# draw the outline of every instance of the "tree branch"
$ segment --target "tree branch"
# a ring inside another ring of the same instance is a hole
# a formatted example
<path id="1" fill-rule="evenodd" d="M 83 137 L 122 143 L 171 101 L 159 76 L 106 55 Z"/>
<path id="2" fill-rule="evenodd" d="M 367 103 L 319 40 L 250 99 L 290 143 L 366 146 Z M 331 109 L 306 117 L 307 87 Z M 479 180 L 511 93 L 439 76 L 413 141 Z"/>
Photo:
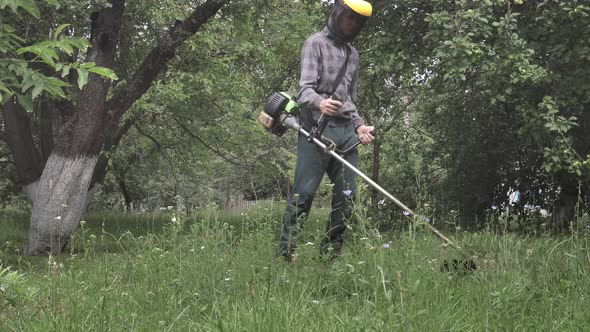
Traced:
<path id="1" fill-rule="evenodd" d="M 162 71 L 163 66 L 173 57 L 177 48 L 187 39 L 198 31 L 209 19 L 215 15 L 228 0 L 208 0 L 196 9 L 189 18 L 188 18 L 179 25 L 172 28 L 161 38 L 160 44 L 153 49 L 146 57 L 127 85 L 116 93 L 108 103 L 107 107 L 112 117 L 112 122 L 116 123 L 121 116 L 129 109 L 131 105 L 145 93 L 149 88 L 154 80 Z"/>
<path id="2" fill-rule="evenodd" d="M 174 117 L 172 117 L 173 119 L 180 127 L 182 129 L 194 139 L 213 152 L 225 161 L 233 165 L 240 167 L 244 166 L 230 159 L 223 154 L 219 151 L 215 149 L 208 144 L 201 138 L 195 134 L 189 129 L 178 119 Z"/>
<path id="3" fill-rule="evenodd" d="M 95 184 L 103 181 L 107 173 L 107 169 L 109 158 L 107 157 L 107 153 L 113 150 L 119 143 L 122 138 L 128 131 L 138 120 L 139 116 L 134 116 L 127 119 L 123 124 L 123 125 L 108 133 L 104 144 L 102 153 L 100 155 L 94 170 L 93 175 L 90 186 L 90 188 L 93 188 Z"/>
<path id="4" fill-rule="evenodd" d="M 402 109 L 394 115 L 393 120 L 381 131 L 384 133 L 388 132 L 392 128 L 395 123 L 395 119 L 400 116 L 403 112 L 407 110 L 407 109 L 416 99 L 415 95 L 414 97 L 413 95 L 412 97 L 408 102 L 403 105 Z"/>
<path id="5" fill-rule="evenodd" d="M 155 138 L 151 135 L 145 132 L 138 126 L 134 126 L 138 132 L 153 142 L 157 147 L 157 149 L 162 151 L 166 158 L 166 161 L 170 164 L 171 168 L 175 167 L 174 163 L 171 161 L 173 160 L 166 150 L 167 147 L 163 145 Z M 173 176 L 174 177 L 177 182 L 178 180 L 175 172 L 172 172 Z"/>
<path id="6" fill-rule="evenodd" d="M 25 185 L 35 182 L 40 178 L 42 171 L 42 164 L 40 156 L 32 136 L 30 121 L 27 113 L 20 106 L 13 97 L 7 103 L 2 106 L 2 111 L 6 134 L 6 141 L 12 153 L 18 178 Z"/>
<path id="7" fill-rule="evenodd" d="M 71 126 L 66 125 L 60 134 L 55 149 L 57 153 L 65 155 L 92 154 L 98 155 L 104 143 L 104 126 L 110 124 L 108 113 L 104 111 L 110 87 L 110 80 L 94 73 L 90 73 L 87 84 L 83 87 L 78 97 L 76 110 L 71 122 Z M 91 15 L 91 46 L 87 52 L 86 62 L 96 62 L 96 65 L 108 68 L 113 68 L 117 45 L 125 4 L 125 0 L 111 0 L 111 7 L 105 7 Z"/>
<path id="8" fill-rule="evenodd" d="M 41 107 L 37 110 L 39 121 L 39 143 L 41 152 L 41 156 L 43 164 L 45 164 L 54 146 L 54 135 L 53 128 L 55 115 L 57 112 L 55 105 L 55 103 L 47 98 L 44 98 L 41 103 Z"/>

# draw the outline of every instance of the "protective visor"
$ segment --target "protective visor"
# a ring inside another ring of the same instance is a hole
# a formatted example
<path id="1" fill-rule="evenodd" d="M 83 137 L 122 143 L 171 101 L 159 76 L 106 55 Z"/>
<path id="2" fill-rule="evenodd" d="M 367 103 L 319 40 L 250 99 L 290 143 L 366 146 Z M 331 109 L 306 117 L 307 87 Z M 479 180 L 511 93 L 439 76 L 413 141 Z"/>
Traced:
<path id="1" fill-rule="evenodd" d="M 372 8 L 371 4 L 363 0 L 335 0 L 334 7 L 328 19 L 328 27 L 331 32 L 339 38 L 346 42 L 351 41 L 356 37 L 363 27 L 365 23 L 372 14 Z"/>

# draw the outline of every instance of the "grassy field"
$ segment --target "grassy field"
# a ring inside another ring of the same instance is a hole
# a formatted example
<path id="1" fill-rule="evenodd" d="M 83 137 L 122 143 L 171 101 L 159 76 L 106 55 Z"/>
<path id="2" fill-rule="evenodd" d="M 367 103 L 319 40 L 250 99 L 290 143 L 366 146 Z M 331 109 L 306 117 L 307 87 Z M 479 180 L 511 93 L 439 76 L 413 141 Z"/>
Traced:
<path id="1" fill-rule="evenodd" d="M 463 246 L 477 252 L 478 269 L 473 273 L 441 272 L 442 261 L 460 257 L 427 231 L 410 229 L 383 236 L 363 223 L 350 226 L 342 258 L 330 263 L 318 259 L 318 245 L 327 210 L 316 210 L 309 218 L 299 252 L 300 261 L 294 266 L 274 258 L 281 205 L 254 208 L 246 212 L 231 212 L 208 209 L 192 216 L 175 215 L 171 213 L 137 215 L 127 214 L 97 214 L 89 216 L 75 235 L 66 253 L 59 257 L 24 259 L 18 253 L 25 243 L 28 215 L 16 211 L 0 210 L 0 331 L 400 331 L 522 331 L 581 331 L 590 329 L 590 234 L 580 231 L 564 236 L 540 235 L 524 236 L 492 230 L 450 233 Z"/>

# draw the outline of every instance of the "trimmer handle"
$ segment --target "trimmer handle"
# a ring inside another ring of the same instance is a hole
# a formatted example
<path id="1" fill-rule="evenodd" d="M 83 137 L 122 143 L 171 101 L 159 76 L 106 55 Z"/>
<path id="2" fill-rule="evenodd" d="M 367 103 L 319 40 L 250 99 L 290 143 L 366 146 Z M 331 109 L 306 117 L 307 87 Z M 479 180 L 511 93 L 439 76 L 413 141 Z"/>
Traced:
<path id="1" fill-rule="evenodd" d="M 322 113 L 320 116 L 320 118 L 318 120 L 317 132 L 318 136 L 321 136 L 329 120 L 328 116 L 326 116 Z"/>
<path id="2" fill-rule="evenodd" d="M 321 137 L 324 130 L 329 121 L 329 116 L 328 116 L 323 113 L 321 113 L 317 124 L 317 131 L 314 133 L 318 136 L 316 137 Z M 330 99 L 338 101 L 344 104 L 344 99 L 336 93 L 334 93 L 328 98 Z"/>
<path id="3" fill-rule="evenodd" d="M 359 145 L 361 144 L 360 140 L 359 140 L 352 146 L 344 150 L 338 150 L 337 152 L 342 155 L 347 153 L 355 148 Z M 376 131 L 376 130 L 373 130 L 371 133 L 375 138 L 377 134 Z"/>

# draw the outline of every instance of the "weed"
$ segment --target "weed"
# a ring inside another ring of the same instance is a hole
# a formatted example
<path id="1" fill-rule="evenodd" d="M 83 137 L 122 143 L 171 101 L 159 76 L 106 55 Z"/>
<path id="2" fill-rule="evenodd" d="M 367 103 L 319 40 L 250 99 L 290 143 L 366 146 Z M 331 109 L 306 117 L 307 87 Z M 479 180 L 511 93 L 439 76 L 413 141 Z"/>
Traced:
<path id="1" fill-rule="evenodd" d="M 0 330 L 141 330 L 175 331 L 180 330 L 299 331 L 388 330 L 584 330 L 590 320 L 590 289 L 586 286 L 590 272 L 589 235 L 583 228 L 574 236 L 526 236 L 510 233 L 505 220 L 498 221 L 494 227 L 476 232 L 455 231 L 455 240 L 464 247 L 476 247 L 479 253 L 477 270 L 469 275 L 444 271 L 442 262 L 453 259 L 456 253 L 442 246 L 440 241 L 422 227 L 412 227 L 397 233 L 381 233 L 365 219 L 368 215 L 360 205 L 344 243 L 343 256 L 331 262 L 319 259 L 318 248 L 329 210 L 313 208 L 299 242 L 299 264 L 292 265 L 274 258 L 284 201 L 240 211 L 224 211 L 212 206 L 189 215 L 176 211 L 138 215 L 109 213 L 88 216 L 63 256 L 38 259 L 22 259 L 16 250 L 26 238 L 26 230 L 12 220 L 5 225 L 10 238 L 4 237 L 1 258 L 5 267 L 0 268 L 0 282 L 4 290 L 0 294 Z"/>

